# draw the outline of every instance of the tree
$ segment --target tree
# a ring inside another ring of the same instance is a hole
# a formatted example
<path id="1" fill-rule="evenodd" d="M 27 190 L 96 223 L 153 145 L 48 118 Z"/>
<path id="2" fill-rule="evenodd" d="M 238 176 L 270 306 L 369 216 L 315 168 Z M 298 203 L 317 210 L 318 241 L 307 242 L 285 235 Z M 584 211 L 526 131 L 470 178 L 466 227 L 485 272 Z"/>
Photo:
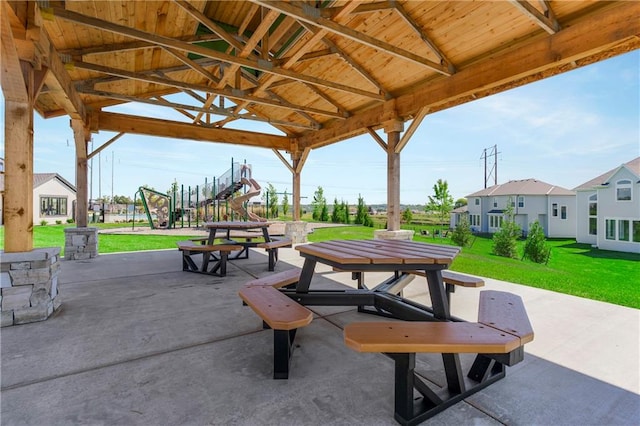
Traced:
<path id="1" fill-rule="evenodd" d="M 493 248 L 494 254 L 505 257 L 516 258 L 518 257 L 517 248 L 517 239 L 521 232 L 519 225 L 515 221 L 511 199 L 509 199 L 507 203 L 507 207 L 504 212 L 504 219 L 498 232 L 493 235 Z"/>
<path id="2" fill-rule="evenodd" d="M 466 217 L 463 217 L 457 224 L 452 233 L 451 238 L 454 243 L 462 247 L 470 245 L 471 239 L 473 235 L 471 229 L 470 225 Z"/>
<path id="3" fill-rule="evenodd" d="M 269 209 L 270 214 L 272 218 L 276 218 L 278 215 L 278 197 L 276 189 L 270 182 L 267 187 L 266 196 L 268 201 Z"/>
<path id="4" fill-rule="evenodd" d="M 425 209 L 427 212 L 432 211 L 436 212 L 440 219 L 441 224 L 446 223 L 446 219 L 452 209 L 453 203 L 453 199 L 449 192 L 447 180 L 438 179 L 437 183 L 433 185 L 434 195 L 428 197 L 429 201 Z"/>
<path id="5" fill-rule="evenodd" d="M 460 198 L 456 200 L 454 205 L 454 209 L 456 209 L 467 205 L 468 203 L 466 198 Z"/>
<path id="6" fill-rule="evenodd" d="M 113 199 L 113 203 L 118 204 L 133 204 L 133 200 L 130 197 L 122 195 L 114 195 Z"/>
<path id="7" fill-rule="evenodd" d="M 354 221 L 355 224 L 360 224 L 364 226 L 373 227 L 373 222 L 369 214 L 370 208 L 367 207 L 362 196 L 359 194 L 358 198 L 358 202 L 356 210 L 356 215 Z"/>
<path id="8" fill-rule="evenodd" d="M 410 223 L 412 221 L 413 217 L 411 209 L 408 207 L 403 211 L 402 216 L 402 221 L 406 223 Z"/>
<path id="9" fill-rule="evenodd" d="M 329 217 L 326 202 L 324 195 L 323 188 L 319 185 L 316 191 L 315 190 L 312 204 L 313 208 L 312 216 L 314 220 L 319 221 L 328 221 Z"/>
<path id="10" fill-rule="evenodd" d="M 342 223 L 348 224 L 350 223 L 349 214 L 349 210 L 348 203 L 343 200 L 341 204 L 342 214 Z"/>
<path id="11" fill-rule="evenodd" d="M 536 263 L 547 263 L 550 255 L 550 248 L 547 246 L 544 231 L 538 220 L 535 220 L 530 226 L 529 233 L 525 242 L 523 259 L 527 258 Z"/>
<path id="12" fill-rule="evenodd" d="M 289 208 L 289 203 L 288 196 L 286 188 L 282 199 L 282 211 L 284 216 L 286 216 L 288 214 Z"/>
<path id="13" fill-rule="evenodd" d="M 331 216 L 331 222 L 334 223 L 341 223 L 342 219 L 342 205 L 338 203 L 338 202 L 337 198 L 334 198 L 334 205 L 333 210 Z"/>

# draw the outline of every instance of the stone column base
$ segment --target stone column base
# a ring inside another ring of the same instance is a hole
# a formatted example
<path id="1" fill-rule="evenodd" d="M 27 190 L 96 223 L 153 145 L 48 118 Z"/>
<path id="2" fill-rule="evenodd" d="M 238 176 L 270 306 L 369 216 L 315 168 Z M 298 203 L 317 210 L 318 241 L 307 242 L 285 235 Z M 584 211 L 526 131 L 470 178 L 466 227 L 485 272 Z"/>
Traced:
<path id="1" fill-rule="evenodd" d="M 83 228 L 65 228 L 65 251 L 64 260 L 81 260 L 93 258 L 98 255 L 98 229 L 93 227 L 87 227 Z"/>
<path id="2" fill-rule="evenodd" d="M 374 230 L 374 239 L 399 240 L 409 240 L 409 241 L 413 239 L 414 231 L 410 230 L 398 230 L 394 231 L 386 230 Z"/>
<path id="3" fill-rule="evenodd" d="M 11 253 L 1 252 L 0 261 L 0 326 L 3 327 L 46 320 L 51 314 L 61 306 L 62 300 L 58 291 L 58 274 L 60 267 L 60 247 L 35 249 L 29 252 Z"/>
<path id="4" fill-rule="evenodd" d="M 286 222 L 285 227 L 285 236 L 291 240 L 293 244 L 302 243 L 307 242 L 307 222 L 299 221 L 293 222 Z"/>

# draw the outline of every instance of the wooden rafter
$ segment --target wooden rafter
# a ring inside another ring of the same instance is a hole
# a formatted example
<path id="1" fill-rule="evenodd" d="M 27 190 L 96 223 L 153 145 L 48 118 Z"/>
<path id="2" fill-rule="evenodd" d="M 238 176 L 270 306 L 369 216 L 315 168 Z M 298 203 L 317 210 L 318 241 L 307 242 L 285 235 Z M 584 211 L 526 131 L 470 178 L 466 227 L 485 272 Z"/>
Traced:
<path id="1" fill-rule="evenodd" d="M 314 25 L 333 33 L 392 55 L 426 67 L 441 74 L 448 75 L 452 74 L 446 66 L 440 64 L 426 59 L 418 55 L 354 30 L 348 27 L 322 17 L 318 10 L 305 3 L 300 6 L 280 1 L 256 0 L 250 0 L 265 7 L 277 10 L 283 13 Z"/>
<path id="2" fill-rule="evenodd" d="M 73 65 L 79 68 L 103 73 L 127 78 L 129 79 L 152 83 L 183 89 L 197 90 L 205 92 L 215 93 L 215 94 L 240 101 L 252 102 L 296 111 L 300 111 L 337 118 L 345 118 L 344 116 L 336 112 L 327 111 L 314 108 L 290 104 L 286 104 L 263 98 L 259 98 L 238 90 L 220 90 L 209 86 L 193 84 L 165 78 L 151 76 L 144 74 L 131 72 L 123 70 L 88 63 L 80 62 Z"/>
<path id="3" fill-rule="evenodd" d="M 418 128 L 429 111 L 429 107 L 422 107 L 414 117 L 409 127 L 403 134 L 400 140 L 394 149 L 396 153 L 400 153 L 407 144 L 415 132 Z"/>
<path id="4" fill-rule="evenodd" d="M 401 5 L 395 0 L 390 0 L 391 5 L 393 5 L 394 9 L 429 48 L 439 59 L 442 65 L 446 66 L 451 73 L 455 73 L 455 67 L 436 44 L 431 39 L 413 17 L 409 15 Z"/>
<path id="5" fill-rule="evenodd" d="M 275 67 L 270 62 L 262 60 L 256 60 L 230 55 L 197 45 L 193 45 L 169 38 L 116 24 L 63 9 L 58 7 L 54 7 L 55 16 L 58 18 L 106 31 L 154 43 L 158 45 L 185 51 L 229 63 L 247 67 L 271 74 L 333 89 L 352 94 L 379 100 L 383 100 L 383 96 L 378 93 L 369 92 L 338 83 L 324 80 L 311 76 L 302 74 L 283 68 Z"/>
<path id="6" fill-rule="evenodd" d="M 550 34 L 554 34 L 560 31 L 561 27 L 559 23 L 555 18 L 551 9 L 547 2 L 544 2 L 547 14 L 542 13 L 534 7 L 526 0 L 510 0 L 512 4 L 546 31 Z"/>
<path id="7" fill-rule="evenodd" d="M 307 125 L 293 122 L 269 119 L 248 114 L 240 114 L 234 113 L 226 109 L 217 107 L 212 105 L 208 108 L 173 102 L 165 100 L 160 101 L 139 97 L 123 95 L 115 93 L 100 91 L 86 91 L 85 94 L 95 96 L 103 97 L 120 100 L 124 102 L 135 102 L 147 104 L 155 106 L 169 107 L 181 111 L 193 111 L 230 117 L 237 119 L 244 119 L 263 122 L 276 125 L 305 128 L 308 129 L 316 129 L 320 126 Z"/>

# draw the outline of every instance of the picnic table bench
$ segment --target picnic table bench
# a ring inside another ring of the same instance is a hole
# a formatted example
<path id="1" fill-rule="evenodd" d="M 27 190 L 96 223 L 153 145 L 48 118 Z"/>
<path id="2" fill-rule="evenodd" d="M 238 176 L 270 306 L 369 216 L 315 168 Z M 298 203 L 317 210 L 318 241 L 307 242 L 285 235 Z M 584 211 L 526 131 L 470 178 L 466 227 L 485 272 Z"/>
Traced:
<path id="1" fill-rule="evenodd" d="M 312 312 L 277 289 L 297 283 L 300 275 L 300 269 L 291 269 L 248 282 L 239 292 L 240 297 L 263 321 L 263 327 L 273 329 L 273 379 L 288 379 L 290 361 L 293 353 L 295 336 L 297 329 L 310 324 L 313 318 Z"/>
<path id="2" fill-rule="evenodd" d="M 278 258 L 278 248 L 291 247 L 292 243 L 291 239 L 281 238 L 272 238 L 271 241 L 259 243 L 257 245 L 258 248 L 264 248 L 268 253 L 269 260 L 268 261 L 268 271 L 274 271 Z"/>
<path id="3" fill-rule="evenodd" d="M 183 271 L 195 272 L 222 276 L 226 276 L 226 266 L 229 254 L 234 251 L 243 249 L 242 245 L 232 244 L 201 244 L 197 241 L 189 240 L 177 242 L 178 249 L 182 254 L 182 261 Z M 192 258 L 197 255 L 202 255 L 202 261 L 200 267 Z M 216 262 L 209 268 L 210 260 L 214 260 Z"/>
<path id="4" fill-rule="evenodd" d="M 421 422 L 505 376 L 505 366 L 513 366 L 524 359 L 524 344 L 533 340 L 534 334 L 521 298 L 511 293 L 498 291 L 481 291 L 480 296 L 478 322 L 424 322 L 420 321 L 406 322 L 357 322 L 346 325 L 344 329 L 344 339 L 347 346 L 359 352 L 381 352 L 395 361 L 395 390 L 394 417 L 402 425 L 412 425 Z M 455 359 L 450 354 L 469 353 L 478 354 L 467 375 L 468 381 L 460 374 L 455 375 L 447 374 L 447 389 L 435 389 L 415 373 L 415 353 L 441 353 L 445 364 Z M 417 402 L 414 397 L 414 388 L 422 395 L 422 400 Z"/>

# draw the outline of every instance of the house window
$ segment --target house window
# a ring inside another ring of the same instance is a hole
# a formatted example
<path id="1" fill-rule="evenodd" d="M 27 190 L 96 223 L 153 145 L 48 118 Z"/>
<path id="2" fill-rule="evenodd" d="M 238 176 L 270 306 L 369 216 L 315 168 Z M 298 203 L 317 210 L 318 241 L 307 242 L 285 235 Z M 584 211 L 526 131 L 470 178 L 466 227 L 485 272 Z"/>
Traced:
<path id="1" fill-rule="evenodd" d="M 476 214 L 473 214 L 469 216 L 470 221 L 470 225 L 476 227 L 480 227 L 480 215 Z"/>
<path id="2" fill-rule="evenodd" d="M 605 222 L 606 228 L 605 238 L 608 240 L 615 240 L 616 226 L 616 220 L 611 219 L 607 219 Z"/>
<path id="3" fill-rule="evenodd" d="M 493 207 L 496 208 L 497 208 L 498 205 L 497 198 L 494 197 L 493 200 Z"/>
<path id="4" fill-rule="evenodd" d="M 49 216 L 67 216 L 67 197 L 40 197 L 40 217 Z"/>
<path id="5" fill-rule="evenodd" d="M 631 181 L 627 179 L 623 179 L 616 182 L 616 195 L 617 201 L 631 201 L 632 197 L 631 185 Z"/>
<path id="6" fill-rule="evenodd" d="M 597 235 L 597 194 L 594 194 L 589 197 L 588 213 L 589 217 L 589 235 Z"/>
<path id="7" fill-rule="evenodd" d="M 565 220 L 566 218 L 567 220 L 567 206 L 561 206 L 561 219 Z"/>
<path id="8" fill-rule="evenodd" d="M 518 196 L 518 207 L 520 208 L 524 208 L 525 204 L 525 197 L 523 196 Z"/>
<path id="9" fill-rule="evenodd" d="M 480 198 L 475 198 L 475 205 L 478 206 L 480 205 Z"/>
<path id="10" fill-rule="evenodd" d="M 632 241 L 635 242 L 640 242 L 640 221 L 635 221 L 635 219 L 632 223 Z"/>
<path id="11" fill-rule="evenodd" d="M 557 203 L 553 203 L 552 206 L 552 215 L 553 217 L 557 217 L 558 215 L 558 205 Z"/>
<path id="12" fill-rule="evenodd" d="M 629 241 L 630 237 L 630 235 L 629 220 L 619 220 L 618 223 L 618 240 L 623 241 Z"/>

